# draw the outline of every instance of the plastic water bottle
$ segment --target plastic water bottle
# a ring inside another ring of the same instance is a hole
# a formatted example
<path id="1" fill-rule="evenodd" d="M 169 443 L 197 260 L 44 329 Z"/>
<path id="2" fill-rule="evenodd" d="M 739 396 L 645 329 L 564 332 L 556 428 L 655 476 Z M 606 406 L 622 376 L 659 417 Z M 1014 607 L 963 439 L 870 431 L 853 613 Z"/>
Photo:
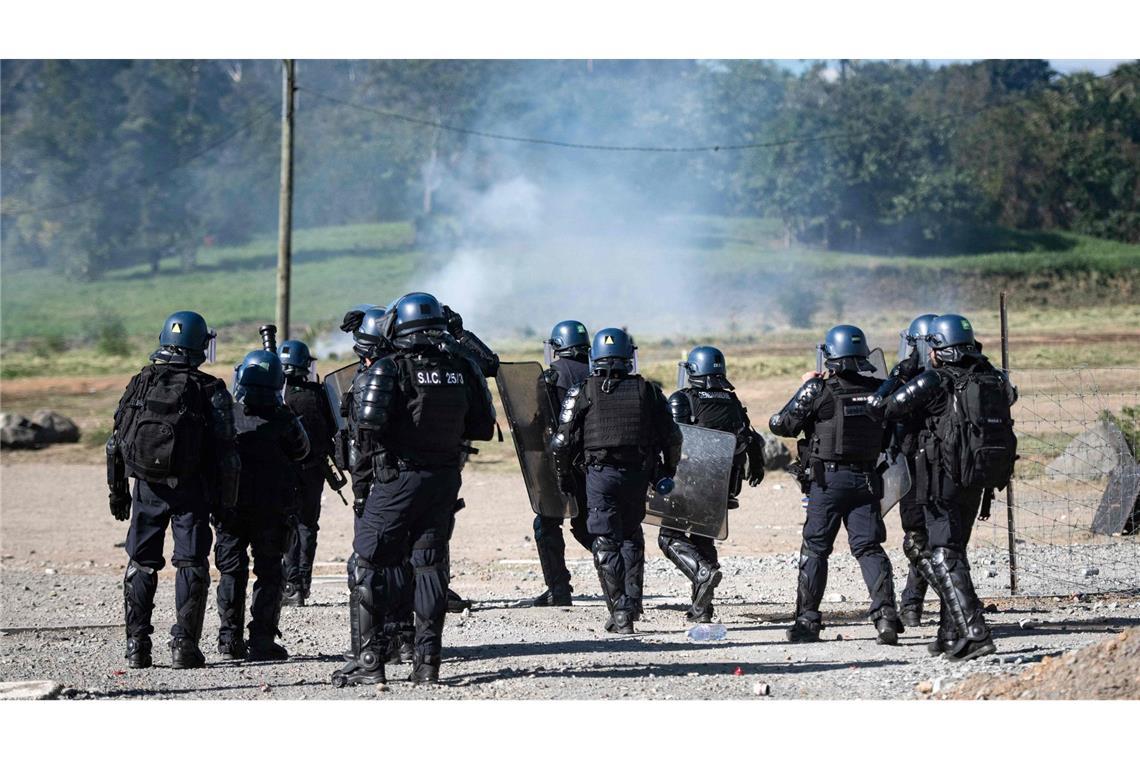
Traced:
<path id="1" fill-rule="evenodd" d="M 724 625 L 718 623 L 716 624 L 699 624 L 693 627 L 689 630 L 687 635 L 690 640 L 697 641 L 717 641 L 724 640 L 727 636 L 727 631 Z"/>
<path id="2" fill-rule="evenodd" d="M 673 491 L 675 486 L 674 479 L 665 477 L 659 480 L 654 487 L 658 494 L 663 495 L 661 496 L 667 495 Z"/>

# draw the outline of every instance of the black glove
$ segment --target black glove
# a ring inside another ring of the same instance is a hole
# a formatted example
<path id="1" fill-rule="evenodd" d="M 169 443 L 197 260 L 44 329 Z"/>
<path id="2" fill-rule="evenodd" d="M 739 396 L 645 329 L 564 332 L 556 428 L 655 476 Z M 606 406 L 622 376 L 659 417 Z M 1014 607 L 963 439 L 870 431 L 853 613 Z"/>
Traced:
<path id="1" fill-rule="evenodd" d="M 353 510 L 357 518 L 363 517 L 366 500 L 366 497 L 355 496 L 353 502 Z"/>
<path id="2" fill-rule="evenodd" d="M 566 495 L 574 495 L 574 488 L 573 475 L 568 474 L 557 473 L 557 482 L 559 490 Z"/>
<path id="3" fill-rule="evenodd" d="M 463 332 L 463 321 L 461 315 L 456 312 L 446 305 L 442 305 L 442 312 L 446 320 L 448 332 L 457 338 L 462 336 Z"/>
<path id="4" fill-rule="evenodd" d="M 750 487 L 757 487 L 763 480 L 765 475 L 765 471 L 762 466 L 757 468 L 750 466 L 747 481 Z"/>
<path id="5" fill-rule="evenodd" d="M 109 501 L 110 511 L 113 517 L 119 521 L 125 521 L 130 517 L 132 501 L 130 494 L 126 492 L 112 490 L 109 495 Z"/>
<path id="6" fill-rule="evenodd" d="M 357 310 L 347 311 L 340 326 L 340 330 L 347 333 L 355 332 L 361 326 L 365 312 Z"/>
<path id="7" fill-rule="evenodd" d="M 916 347 L 909 356 L 898 363 L 892 371 L 891 376 L 897 377 L 905 383 L 915 378 L 922 371 L 919 354 L 920 348 Z"/>

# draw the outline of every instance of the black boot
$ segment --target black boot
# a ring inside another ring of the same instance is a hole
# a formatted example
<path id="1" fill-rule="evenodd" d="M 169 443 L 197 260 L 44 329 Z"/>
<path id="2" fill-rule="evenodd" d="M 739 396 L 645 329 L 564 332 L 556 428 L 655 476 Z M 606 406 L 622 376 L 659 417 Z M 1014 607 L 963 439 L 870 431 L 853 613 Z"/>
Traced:
<path id="1" fill-rule="evenodd" d="M 178 567 L 176 579 L 176 622 L 172 629 L 172 639 L 170 643 L 172 658 L 172 669 L 187 669 L 204 667 L 206 660 L 199 647 L 207 601 L 210 578 L 208 568 L 202 565 Z"/>
<path id="2" fill-rule="evenodd" d="M 796 643 L 801 643 L 818 642 L 820 639 L 821 624 L 817 621 L 799 616 L 794 622 L 792 627 L 786 631 L 786 636 L 789 642 Z"/>
<path id="3" fill-rule="evenodd" d="M 244 637 L 246 592 L 248 581 L 248 571 L 243 567 L 238 572 L 221 574 L 216 591 L 216 600 L 219 617 L 219 629 L 217 650 L 223 660 L 244 660 L 248 651 Z"/>
<path id="4" fill-rule="evenodd" d="M 124 600 L 124 613 L 127 633 L 126 656 L 129 668 L 136 669 L 152 667 L 152 647 L 150 635 L 153 631 L 151 620 L 154 596 L 157 588 L 157 578 L 156 571 L 138 564 L 132 560 L 128 564 L 123 580 Z"/>
<path id="5" fill-rule="evenodd" d="M 903 626 L 900 622 L 897 611 L 892 607 L 882 607 L 871 615 L 877 632 L 876 642 L 883 645 L 898 645 L 898 634 L 903 630 Z"/>
<path id="6" fill-rule="evenodd" d="M 384 663 L 387 646 L 383 633 L 383 618 L 377 603 L 385 594 L 384 576 L 380 570 L 354 553 L 348 561 L 348 574 L 350 593 L 349 605 L 351 652 L 345 655 L 346 664 L 331 675 L 331 683 L 337 687 L 386 683 Z"/>
<path id="7" fill-rule="evenodd" d="M 975 594 L 966 558 L 956 551 L 945 547 L 938 547 L 931 554 L 931 565 L 942 592 L 941 596 L 957 635 L 956 640 L 945 651 L 945 658 L 956 661 L 967 660 L 996 652 L 989 629 L 985 622 L 981 605 Z"/>
<path id="8" fill-rule="evenodd" d="M 953 649 L 957 638 L 957 630 L 945 604 L 940 607 L 939 628 L 935 639 L 927 644 L 927 651 L 933 656 L 938 656 Z"/>
<path id="9" fill-rule="evenodd" d="M 598 536 L 593 543 L 593 556 L 596 569 L 610 615 L 605 627 L 607 631 L 614 633 L 635 633 L 628 600 L 625 594 L 626 585 L 624 575 L 624 567 L 619 543 L 605 536 Z"/>
<path id="10" fill-rule="evenodd" d="M 388 634 L 388 651 L 387 664 L 405 664 L 414 662 L 414 626 L 399 625 Z"/>
<path id="11" fill-rule="evenodd" d="M 249 637 L 247 659 L 253 661 L 277 661 L 289 659 L 287 650 L 274 639 L 280 635 L 279 622 L 283 598 L 281 592 L 280 576 L 270 570 L 268 578 L 259 577 L 254 585 L 251 602 L 251 621 L 249 627 Z M 277 562 L 276 567 L 281 567 Z"/>
<path id="12" fill-rule="evenodd" d="M 658 537 L 658 544 L 667 558 L 689 579 L 692 584 L 691 605 L 685 616 L 689 622 L 711 622 L 712 614 L 712 601 L 716 587 L 720 583 L 722 576 L 718 565 L 707 560 L 700 552 L 698 548 L 683 535 L 663 532 Z"/>
<path id="13" fill-rule="evenodd" d="M 417 685 L 438 683 L 439 679 L 440 656 L 422 656 L 418 654 L 414 656 L 412 670 L 409 676 L 409 680 Z"/>
<path id="14" fill-rule="evenodd" d="M 282 605 L 292 607 L 304 607 L 306 603 L 306 595 L 303 585 L 291 583 L 286 583 L 283 588 L 282 597 Z"/>
<path id="15" fill-rule="evenodd" d="M 923 606 L 920 604 L 918 605 L 903 606 L 899 614 L 900 620 L 904 626 L 908 626 L 917 627 L 921 625 Z"/>

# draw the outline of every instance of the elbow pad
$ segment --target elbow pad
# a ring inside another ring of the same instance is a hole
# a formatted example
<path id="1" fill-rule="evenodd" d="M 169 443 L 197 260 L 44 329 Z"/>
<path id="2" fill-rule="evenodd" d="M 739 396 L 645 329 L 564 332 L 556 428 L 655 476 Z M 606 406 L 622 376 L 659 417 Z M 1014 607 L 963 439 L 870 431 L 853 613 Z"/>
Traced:
<path id="1" fill-rule="evenodd" d="M 867 407 L 872 412 L 872 416 L 881 419 L 883 415 L 884 407 L 888 398 L 905 383 L 901 376 L 892 371 L 891 375 L 880 385 L 867 401 Z"/>
<path id="2" fill-rule="evenodd" d="M 107 470 L 107 483 L 111 492 L 121 493 L 130 490 L 125 470 L 125 463 L 120 448 L 117 430 L 114 430 L 108 440 L 106 446 Z"/>
<path id="3" fill-rule="evenodd" d="M 564 425 L 569 424 L 579 412 L 581 405 L 580 403 L 582 395 L 583 386 L 580 382 L 568 390 L 563 402 L 559 417 L 559 424 Z"/>
<path id="4" fill-rule="evenodd" d="M 458 342 L 468 356 L 475 364 L 485 377 L 495 377 L 500 363 L 498 355 L 493 351 L 472 332 L 463 330 Z"/>
<path id="5" fill-rule="evenodd" d="M 797 392 L 782 409 L 770 418 L 769 423 L 770 430 L 775 434 L 790 437 L 798 435 L 809 415 L 815 401 L 822 392 L 825 383 L 819 378 L 812 378 L 803 384 Z"/>
<path id="6" fill-rule="evenodd" d="M 674 421 L 678 423 L 692 424 L 692 413 L 691 404 L 687 394 L 679 390 L 669 396 L 668 402 L 671 414 Z"/>
<path id="7" fill-rule="evenodd" d="M 361 428 L 381 431 L 386 427 L 390 417 L 390 412 L 394 399 L 398 376 L 398 369 L 395 363 L 388 358 L 378 360 L 355 378 L 353 391 L 355 423 Z"/>
<path id="8" fill-rule="evenodd" d="M 932 370 L 926 370 L 898 390 L 887 399 L 884 410 L 887 420 L 909 415 L 921 408 L 931 401 L 940 390 L 941 385 L 938 373 Z"/>
<path id="9" fill-rule="evenodd" d="M 571 445 L 568 434 L 564 430 L 559 430 L 552 438 L 549 447 L 556 469 L 560 474 L 565 475 L 571 473 L 573 458 L 573 454 Z"/>

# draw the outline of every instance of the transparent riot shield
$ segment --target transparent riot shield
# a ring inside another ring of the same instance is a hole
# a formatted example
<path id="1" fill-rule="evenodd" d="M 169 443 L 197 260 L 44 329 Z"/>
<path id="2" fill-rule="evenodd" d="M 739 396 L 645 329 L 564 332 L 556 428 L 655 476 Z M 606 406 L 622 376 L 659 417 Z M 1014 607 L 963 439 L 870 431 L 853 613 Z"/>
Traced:
<path id="1" fill-rule="evenodd" d="M 548 517 L 565 518 L 577 516 L 579 507 L 574 498 L 561 492 L 558 487 L 555 467 L 547 446 L 556 429 L 557 414 L 552 396 L 542 375 L 542 366 L 536 362 L 503 362 L 495 378 L 504 411 L 507 417 L 532 509 L 537 514 Z"/>
<path id="2" fill-rule="evenodd" d="M 324 377 L 323 383 L 329 403 L 332 409 L 333 417 L 339 429 L 343 429 L 347 426 L 347 422 L 340 414 L 342 400 L 344 395 L 351 387 L 360 366 L 360 363 L 353 363 L 332 372 Z"/>
<path id="3" fill-rule="evenodd" d="M 912 475 L 906 457 L 901 454 L 885 453 L 881 455 L 876 469 L 881 474 L 883 490 L 880 505 L 881 514 L 885 516 L 912 488 Z"/>
<path id="4" fill-rule="evenodd" d="M 676 485 L 670 493 L 663 495 L 651 488 L 644 522 L 721 540 L 727 538 L 728 532 L 727 514 L 730 479 L 736 444 L 736 436 L 730 433 L 680 423 L 683 439 L 681 458 L 674 480 Z"/>

